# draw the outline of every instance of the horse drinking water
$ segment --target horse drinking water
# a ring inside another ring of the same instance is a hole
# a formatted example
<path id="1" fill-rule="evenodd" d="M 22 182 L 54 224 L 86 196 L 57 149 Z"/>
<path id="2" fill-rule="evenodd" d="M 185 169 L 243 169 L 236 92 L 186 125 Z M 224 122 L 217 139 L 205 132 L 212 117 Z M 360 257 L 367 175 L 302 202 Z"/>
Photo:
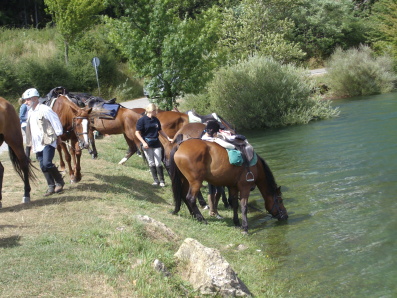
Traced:
<path id="1" fill-rule="evenodd" d="M 175 208 L 174 213 L 179 212 L 182 199 L 186 204 L 191 214 L 200 221 L 205 221 L 196 204 L 196 198 L 204 180 L 213 185 L 218 186 L 225 186 L 229 187 L 229 193 L 232 199 L 233 211 L 233 221 L 236 226 L 240 226 L 238 215 L 238 207 L 237 200 L 240 192 L 240 203 L 242 214 L 242 228 L 245 233 L 248 233 L 247 205 L 250 191 L 256 184 L 265 202 L 265 208 L 271 215 L 279 220 L 284 220 L 288 218 L 287 210 L 284 207 L 280 189 L 277 185 L 270 169 L 266 163 L 260 156 L 256 155 L 257 161 L 254 165 L 238 166 L 230 164 L 228 154 L 226 149 L 214 142 L 210 142 L 197 139 L 190 139 L 181 143 L 179 147 L 173 149 L 170 156 L 172 185 L 175 203 Z M 217 202 L 211 201 L 210 206 L 211 213 L 217 214 Z"/>

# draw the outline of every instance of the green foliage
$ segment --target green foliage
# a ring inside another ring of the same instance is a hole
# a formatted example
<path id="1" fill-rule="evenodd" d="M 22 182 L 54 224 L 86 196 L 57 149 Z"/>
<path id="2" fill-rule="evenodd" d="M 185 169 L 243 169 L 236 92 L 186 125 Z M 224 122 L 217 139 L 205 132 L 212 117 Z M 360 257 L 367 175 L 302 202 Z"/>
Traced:
<path id="1" fill-rule="evenodd" d="M 284 65 L 271 58 L 257 56 L 252 58 L 245 62 L 229 67 L 220 69 L 215 75 L 208 87 L 208 93 L 210 105 L 209 109 L 218 113 L 241 129 L 249 129 L 290 125 L 307 123 L 312 120 L 326 118 L 337 115 L 338 111 L 331 108 L 329 103 L 312 97 L 313 83 L 306 70 L 297 67 L 291 64 Z"/>
<path id="2" fill-rule="evenodd" d="M 105 8 L 104 1 L 102 0 L 44 0 L 47 7 L 47 12 L 51 14 L 54 21 L 59 32 L 63 37 L 65 42 L 65 55 L 66 63 L 68 63 L 68 46 L 72 43 L 89 28 L 94 25 L 96 21 L 94 16 Z"/>
<path id="3" fill-rule="evenodd" d="M 147 1 L 142 0 L 138 1 L 129 1 L 124 8 L 126 13 L 118 19 L 105 18 L 109 29 L 109 36 L 112 42 L 128 60 L 132 68 L 140 77 L 150 79 L 150 85 L 162 91 L 161 98 L 155 99 L 161 108 L 170 109 L 176 104 L 176 97 L 184 93 L 197 92 L 211 78 L 211 71 L 216 65 L 217 57 L 212 54 L 212 50 L 215 45 L 217 39 L 216 35 L 219 22 L 219 12 L 214 9 L 205 10 L 193 18 L 186 17 L 181 19 L 179 15 L 179 2 L 174 0 L 166 1 L 153 0 Z"/>
<path id="4" fill-rule="evenodd" d="M 368 28 L 364 19 L 359 16 L 357 11 L 354 10 L 354 3 L 350 0 L 343 0 L 339 1 L 329 0 L 299 0 L 291 10 L 286 10 L 287 15 L 295 24 L 294 35 L 292 40 L 298 43 L 303 50 L 308 54 L 308 58 L 315 57 L 326 58 L 330 56 L 337 45 L 345 49 L 353 46 L 357 46 L 361 43 L 365 42 L 365 33 Z"/>
<path id="5" fill-rule="evenodd" d="M 372 10 L 372 16 L 370 17 L 371 27 L 371 31 L 369 32 L 369 36 L 373 43 L 374 48 L 377 52 L 382 54 L 386 53 L 393 57 L 394 61 L 395 69 L 397 69 L 397 5 L 396 1 L 392 0 L 380 0 L 374 4 Z"/>
<path id="6" fill-rule="evenodd" d="M 31 87 L 36 87 L 42 96 L 57 86 L 64 86 L 71 91 L 92 93 L 99 96 L 98 91 L 95 71 L 92 65 L 92 58 L 96 56 L 100 58 L 101 63 L 98 69 L 99 80 L 101 89 L 101 96 L 105 98 L 117 97 L 118 101 L 132 99 L 142 96 L 142 83 L 134 79 L 134 75 L 115 57 L 113 49 L 108 44 L 100 41 L 105 39 L 103 34 L 105 33 L 101 27 L 97 27 L 79 39 L 79 42 L 73 45 L 73 50 L 68 66 L 63 61 L 62 47 L 58 47 L 59 35 L 55 29 L 44 29 L 40 30 L 32 29 L 16 30 L 2 29 L 0 36 L 1 47 L 0 48 L 0 57 L 8 57 L 0 59 L 0 83 L 1 95 L 16 104 L 16 99 L 20 97 L 23 91 Z M 97 46 L 96 42 L 102 46 Z"/>
<path id="7" fill-rule="evenodd" d="M 296 43 L 288 41 L 287 37 L 290 35 L 293 29 L 293 23 L 289 20 L 285 18 L 277 19 L 274 15 L 273 4 L 268 1 L 264 2 L 253 0 L 244 0 L 236 6 L 226 9 L 223 15 L 223 20 L 221 28 L 221 35 L 219 41 L 219 46 L 221 51 L 225 52 L 229 65 L 256 55 L 267 56 L 271 56 L 279 61 L 286 62 L 301 60 L 305 54 Z"/>
<path id="8" fill-rule="evenodd" d="M 361 46 L 358 48 L 354 48 L 344 51 L 339 47 L 327 62 L 327 66 L 328 72 L 325 77 L 328 85 L 335 96 L 340 97 L 348 96 L 348 97 L 364 95 L 368 95 L 391 92 L 394 88 L 394 83 L 397 78 L 396 74 L 392 71 L 392 60 L 387 56 L 374 57 L 373 52 L 368 46 Z"/>
<path id="9" fill-rule="evenodd" d="M 4 58 L 0 58 L 0 89 L 2 93 L 1 95 L 2 97 L 6 97 L 10 96 L 18 99 L 18 95 L 16 91 L 15 93 L 15 87 L 18 86 L 18 79 L 14 71 L 14 67 L 12 63 L 8 59 Z M 12 98 L 5 98 L 11 101 L 12 101 Z"/>
<path id="10" fill-rule="evenodd" d="M 213 112 L 211 106 L 210 97 L 205 93 L 202 93 L 198 94 L 188 94 L 183 97 L 183 100 L 180 106 L 180 110 L 183 111 L 187 111 L 193 108 L 198 114 L 204 115 L 209 114 Z"/>

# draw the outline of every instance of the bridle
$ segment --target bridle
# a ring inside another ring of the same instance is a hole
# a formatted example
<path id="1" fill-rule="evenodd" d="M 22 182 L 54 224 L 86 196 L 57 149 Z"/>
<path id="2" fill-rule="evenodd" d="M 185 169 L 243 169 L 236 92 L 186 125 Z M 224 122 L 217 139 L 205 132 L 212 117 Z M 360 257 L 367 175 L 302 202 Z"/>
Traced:
<path id="1" fill-rule="evenodd" d="M 84 149 L 84 142 L 89 142 L 88 133 L 88 129 L 89 117 L 77 116 L 75 117 L 73 117 L 72 124 L 72 129 L 76 135 L 77 137 L 79 146 L 81 150 Z M 84 132 L 84 126 L 83 128 L 83 132 L 81 133 L 77 132 L 76 127 L 77 127 L 76 122 L 77 119 L 87 120 L 87 128 Z M 80 136 L 83 136 L 84 141 L 81 140 Z"/>
<path id="2" fill-rule="evenodd" d="M 282 203 L 282 198 L 281 193 L 279 196 L 275 191 L 273 198 L 274 202 L 272 207 L 270 211 L 269 212 L 272 218 L 281 219 L 286 215 L 280 207 L 280 203 Z M 275 209 L 277 211 L 277 215 L 275 216 L 272 214 Z"/>

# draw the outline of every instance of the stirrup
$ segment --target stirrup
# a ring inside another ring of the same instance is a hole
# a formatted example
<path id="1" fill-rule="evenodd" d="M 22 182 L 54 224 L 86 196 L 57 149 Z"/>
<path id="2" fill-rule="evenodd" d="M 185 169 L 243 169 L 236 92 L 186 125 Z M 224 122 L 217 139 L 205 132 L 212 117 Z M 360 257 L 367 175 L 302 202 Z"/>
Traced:
<path id="1" fill-rule="evenodd" d="M 246 181 L 249 182 L 253 182 L 254 180 L 254 176 L 252 172 L 250 170 L 248 173 L 247 171 L 246 177 Z"/>

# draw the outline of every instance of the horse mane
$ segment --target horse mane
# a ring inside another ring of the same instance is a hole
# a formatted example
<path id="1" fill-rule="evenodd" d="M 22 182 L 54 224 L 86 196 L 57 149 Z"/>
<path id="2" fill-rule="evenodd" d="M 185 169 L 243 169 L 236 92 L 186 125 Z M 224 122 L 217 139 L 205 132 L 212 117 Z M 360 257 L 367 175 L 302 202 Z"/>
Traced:
<path id="1" fill-rule="evenodd" d="M 265 160 L 257 154 L 258 159 L 259 159 L 263 166 L 267 183 L 270 187 L 271 194 L 274 195 L 275 192 L 277 188 L 277 184 L 276 182 L 273 174 Z"/>

